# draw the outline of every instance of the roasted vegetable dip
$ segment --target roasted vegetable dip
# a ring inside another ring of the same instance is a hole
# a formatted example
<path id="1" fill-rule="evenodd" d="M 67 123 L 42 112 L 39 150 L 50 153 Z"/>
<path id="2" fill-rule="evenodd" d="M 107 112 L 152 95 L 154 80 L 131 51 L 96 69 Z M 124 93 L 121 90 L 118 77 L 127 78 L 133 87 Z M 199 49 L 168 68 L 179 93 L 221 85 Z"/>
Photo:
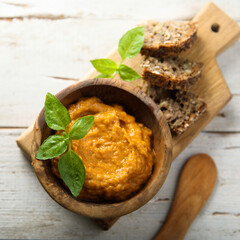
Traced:
<path id="1" fill-rule="evenodd" d="M 99 99 L 95 97 L 85 99 L 81 99 L 76 103 L 72 104 L 68 108 L 71 118 L 71 122 L 67 130 L 70 131 L 71 127 L 78 118 L 88 115 L 95 115 L 95 120 L 91 129 L 85 137 L 79 140 L 71 140 L 72 148 L 80 157 L 84 164 L 86 172 L 86 176 L 83 188 L 78 197 L 78 199 L 100 201 L 120 201 L 125 200 L 135 194 L 149 178 L 152 172 L 154 158 L 154 154 L 151 147 L 151 140 L 152 134 L 151 130 L 146 127 L 142 124 L 136 122 L 134 117 L 127 114 L 120 105 L 109 106 L 105 104 Z M 53 173 L 59 178 L 61 178 L 58 169 L 58 158 L 51 160 Z"/>

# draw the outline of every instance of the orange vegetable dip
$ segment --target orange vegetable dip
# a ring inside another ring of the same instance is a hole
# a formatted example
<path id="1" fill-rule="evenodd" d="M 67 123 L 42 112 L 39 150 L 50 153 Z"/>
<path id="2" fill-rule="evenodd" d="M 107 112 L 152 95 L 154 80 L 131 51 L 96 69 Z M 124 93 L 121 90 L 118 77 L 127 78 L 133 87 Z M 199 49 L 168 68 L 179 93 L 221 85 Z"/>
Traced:
<path id="1" fill-rule="evenodd" d="M 67 130 L 70 131 L 71 127 L 78 118 L 88 115 L 94 115 L 95 119 L 94 123 L 90 131 L 83 139 L 71 141 L 72 149 L 79 155 L 83 162 L 86 170 L 86 176 L 83 188 L 78 198 L 86 200 L 103 201 L 120 201 L 125 200 L 135 194 L 148 179 L 152 172 L 154 158 L 154 154 L 151 148 L 152 131 L 140 123 L 136 123 L 134 117 L 127 114 L 120 105 L 109 106 L 103 103 L 97 97 L 92 97 L 87 99 L 81 99 L 76 103 L 67 107 L 71 117 L 71 122 Z M 60 178 L 58 170 L 58 158 L 52 160 L 52 170 L 55 175 Z"/>

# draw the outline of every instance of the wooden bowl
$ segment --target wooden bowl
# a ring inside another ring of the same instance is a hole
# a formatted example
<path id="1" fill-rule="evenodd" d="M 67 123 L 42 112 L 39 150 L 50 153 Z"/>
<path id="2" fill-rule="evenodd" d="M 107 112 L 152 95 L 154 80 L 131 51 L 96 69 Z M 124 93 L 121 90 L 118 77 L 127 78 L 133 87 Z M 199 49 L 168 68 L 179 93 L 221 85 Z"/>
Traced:
<path id="1" fill-rule="evenodd" d="M 35 155 L 40 145 L 52 132 L 46 124 L 44 117 L 44 108 L 40 113 L 35 123 L 34 130 L 34 139 L 32 144 L 31 155 L 35 172 L 41 184 L 51 197 L 62 206 L 76 213 L 92 218 L 99 219 L 116 218 L 129 213 L 139 208 L 149 201 L 159 190 L 164 183 L 170 167 L 172 159 L 172 140 L 170 131 L 166 121 L 162 113 L 151 99 L 148 97 L 137 88 L 130 84 L 122 81 L 109 79 L 95 79 L 77 83 L 65 88 L 55 96 L 66 106 L 76 101 L 82 97 L 98 96 L 104 103 L 109 104 L 116 103 L 123 106 L 126 112 L 136 117 L 136 121 L 142 123 L 153 131 L 153 146 L 156 156 L 152 175 L 143 188 L 134 196 L 127 200 L 116 203 L 100 203 L 84 202 L 75 198 L 63 187 L 55 176 L 50 170 L 49 161 L 41 161 L 36 159 Z"/>

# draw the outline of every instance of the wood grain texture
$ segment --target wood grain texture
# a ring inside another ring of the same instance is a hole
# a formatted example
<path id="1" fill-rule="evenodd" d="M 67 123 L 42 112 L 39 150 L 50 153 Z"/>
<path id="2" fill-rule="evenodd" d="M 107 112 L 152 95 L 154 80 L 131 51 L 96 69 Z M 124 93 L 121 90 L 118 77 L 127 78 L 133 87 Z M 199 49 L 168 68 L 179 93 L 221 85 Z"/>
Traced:
<path id="1" fill-rule="evenodd" d="M 218 178 L 214 192 L 205 206 L 192 225 L 185 239 L 190 240 L 194 239 L 199 240 L 205 239 L 214 240 L 222 239 L 227 240 L 239 239 L 240 235 L 239 229 L 240 213 L 239 203 L 240 199 L 239 185 L 240 179 L 240 175 L 238 174 L 240 150 L 240 133 L 226 133 L 222 134 L 212 133 L 201 133 L 173 163 L 166 181 L 163 187 L 151 201 L 139 210 L 120 218 L 110 230 L 106 232 L 101 230 L 89 219 L 85 217 L 77 215 L 63 208 L 52 200 L 42 187 L 36 177 L 31 165 L 16 145 L 15 140 L 26 129 L 2 129 L 0 132 L 0 163 L 1 167 L 0 182 L 0 239 L 60 239 L 113 240 L 123 239 L 136 240 L 148 240 L 153 238 L 159 229 L 167 215 L 174 196 L 180 170 L 184 164 L 187 158 L 194 154 L 201 152 L 207 153 L 215 159 L 218 170 Z"/>
<path id="2" fill-rule="evenodd" d="M 193 20 L 198 22 L 198 37 L 197 41 L 191 49 L 182 55 L 186 55 L 191 59 L 197 59 L 206 65 L 201 78 L 201 82 L 194 86 L 192 90 L 198 95 L 200 95 L 208 105 L 207 113 L 183 134 L 173 138 L 173 160 L 188 145 L 207 124 L 223 107 L 230 99 L 231 95 L 223 77 L 222 76 L 215 59 L 215 56 L 228 46 L 230 46 L 240 36 L 240 29 L 237 23 L 232 20 L 213 4 L 211 2 L 205 6 Z M 39 179 L 44 187 L 53 198 L 59 203 L 65 207 L 87 216 L 92 216 L 92 210 L 94 206 L 89 209 L 88 205 L 80 204 L 77 208 L 77 202 L 75 203 L 59 188 L 59 184 L 52 184 L 53 180 L 52 177 L 49 181 L 44 169 L 48 169 L 47 165 L 43 163 L 39 164 L 35 162 L 34 167 Z M 31 128 L 28 130 L 29 134 L 21 137 L 17 140 L 19 146 L 23 146 L 25 143 L 35 141 L 39 147 L 41 136 L 44 136 L 43 130 L 38 120 L 35 129 L 42 129 L 38 134 L 38 140 L 34 137 L 32 141 Z M 140 64 L 143 57 L 139 55 L 133 60 L 129 60 L 128 64 L 139 72 L 141 71 Z M 218 23 L 221 29 L 214 38 L 211 34 L 217 34 L 210 30 L 213 23 Z M 109 214 L 110 211 L 98 209 L 93 210 L 97 216 L 106 216 L 103 214 Z M 119 53 L 115 50 L 110 54 L 109 58 L 119 61 Z M 121 215 L 121 210 L 117 210 L 118 214 L 117 216 L 112 208 L 110 208 L 113 215 L 106 215 L 111 218 Z M 87 75 L 85 79 L 90 79 L 97 75 L 96 70 Z M 107 221 L 100 226 L 111 226 L 114 221 L 110 221 L 109 225 Z M 43 117 L 41 114 L 39 119 L 43 122 Z M 137 206 L 138 200 L 131 206 Z M 71 87 L 65 91 L 67 92 L 71 91 Z M 123 209 L 128 210 L 127 205 Z M 208 18 L 209 14 L 212 18 Z M 61 191 L 61 195 L 57 193 Z M 228 27 L 228 26 L 230 26 L 231 32 Z M 27 145 L 23 147 L 26 149 Z M 34 156 L 35 152 L 31 155 Z M 221 44 L 219 43 L 221 39 Z"/>
<path id="3" fill-rule="evenodd" d="M 204 8 L 192 19 L 198 26 L 197 39 L 191 48 L 182 54 L 192 60 L 196 60 L 204 63 L 204 69 L 202 73 L 201 78 L 190 90 L 203 99 L 207 105 L 207 111 L 195 124 L 191 126 L 181 135 L 173 138 L 173 159 L 175 159 L 181 152 L 206 126 L 219 112 L 228 102 L 231 98 L 231 94 L 219 68 L 215 58 L 217 54 L 218 54 L 236 41 L 240 35 L 240 28 L 238 24 L 229 17 L 220 9 L 217 6 L 210 2 L 204 6 Z M 140 73 L 142 72 L 140 65 L 143 58 L 140 54 L 133 59 L 124 62 Z M 121 60 L 118 52 L 115 48 L 109 55 L 108 58 L 113 59 L 118 62 Z M 90 79 L 96 77 L 98 73 L 94 70 L 86 75 L 83 79 Z M 216 33 L 211 30 L 211 25 L 218 22 L 220 28 L 219 32 Z M 118 79 L 119 75 L 114 78 Z"/>
<path id="4" fill-rule="evenodd" d="M 197 154 L 188 159 L 181 172 L 176 191 L 171 208 L 168 215 L 166 220 L 160 230 L 154 238 L 154 240 L 183 240 L 189 228 L 203 207 L 205 205 L 213 190 L 216 182 L 217 176 L 217 171 L 216 166 L 213 160 L 209 155 L 205 154 Z"/>
<path id="5" fill-rule="evenodd" d="M 100 2 L 97 0 L 86 1 L 82 0 L 51 0 L 51 3 L 47 0 L 5 0 L 0 2 L 0 17 L 4 18 L 15 17 L 23 17 L 54 20 L 60 20 L 66 18 L 93 19 L 122 19 L 128 21 L 134 19 L 138 21 L 144 19 L 157 19 L 161 20 L 178 19 L 192 19 L 195 14 L 209 1 L 207 0 L 200 0 L 192 2 L 191 0 L 187 0 L 183 1 L 179 0 L 171 0 L 167 1 L 151 0 L 147 6 L 145 2 L 134 0 L 123 0 L 115 4 L 111 4 L 108 0 L 103 0 Z M 214 2 L 228 14 L 232 16 L 236 20 L 240 20 L 239 11 L 240 5 L 239 1 L 234 0 L 229 3 L 224 0 L 215 0 Z"/>
<path id="6" fill-rule="evenodd" d="M 169 175 L 162 189 L 149 203 L 139 210 L 122 218 L 107 232 L 103 232 L 90 220 L 72 213 L 55 203 L 45 192 L 36 178 L 31 166 L 16 145 L 15 140 L 26 128 L 33 123 L 43 105 L 45 93 L 49 91 L 54 94 L 83 76 L 91 67 L 89 60 L 105 56 L 108 51 L 115 46 L 122 34 L 143 20 L 151 18 L 164 21 L 168 19 L 179 20 L 191 19 L 208 0 L 190 1 L 171 0 L 167 1 L 149 0 L 147 5 L 136 0 L 130 1 L 123 1 L 124 5 L 114 4 L 108 0 L 99 1 L 65 0 L 50 1 L 44 0 L 5 0 L 0 2 L 0 66 L 0 81 L 1 85 L 0 92 L 0 217 L 0 239 L 104 239 L 108 240 L 129 239 L 133 240 L 150 239 L 154 236 L 165 219 L 172 200 L 179 172 L 186 159 L 194 153 L 205 152 L 215 158 L 219 173 L 217 185 L 211 198 L 187 233 L 186 240 L 216 239 L 233 240 L 240 238 L 239 223 L 240 203 L 239 180 L 240 118 L 239 104 L 240 100 L 239 68 L 240 62 L 239 54 L 240 48 L 240 40 L 218 56 L 217 61 L 233 95 L 232 101 L 218 114 L 198 137 L 183 151 L 172 165 Z M 213 0 L 216 4 L 235 20 L 239 22 L 239 1 Z M 98 44 L 94 44 L 97 38 Z"/>

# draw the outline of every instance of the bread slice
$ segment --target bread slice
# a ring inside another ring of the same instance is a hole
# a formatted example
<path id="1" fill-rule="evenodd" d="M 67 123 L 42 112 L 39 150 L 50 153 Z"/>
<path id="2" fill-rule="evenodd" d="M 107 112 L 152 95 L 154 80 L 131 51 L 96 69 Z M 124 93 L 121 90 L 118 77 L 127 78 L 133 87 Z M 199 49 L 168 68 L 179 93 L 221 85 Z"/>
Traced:
<path id="1" fill-rule="evenodd" d="M 206 111 L 206 103 L 202 100 L 196 97 L 193 93 L 182 91 L 175 91 L 173 97 L 169 97 L 165 99 L 161 99 L 159 106 L 165 117 L 166 118 L 172 132 L 178 135 L 182 134 L 182 133 L 198 119 L 200 115 Z"/>
<path id="2" fill-rule="evenodd" d="M 154 85 L 172 90 L 178 89 L 183 90 L 187 90 L 198 80 L 203 68 L 203 64 L 201 63 L 191 61 L 187 59 L 182 58 L 178 56 L 169 56 L 171 57 L 164 58 L 146 57 L 143 61 L 141 65 L 143 67 L 143 71 L 142 75 L 143 79 L 149 82 Z"/>
<path id="3" fill-rule="evenodd" d="M 169 126 L 172 133 L 176 135 L 180 135 L 195 122 L 197 121 L 202 114 L 206 111 L 207 107 L 206 103 L 201 99 L 196 96 L 192 93 L 184 91 L 179 91 L 177 90 L 173 91 L 164 89 L 156 86 L 152 86 L 144 80 L 140 80 L 136 83 L 136 86 L 140 87 L 142 91 L 144 91 L 147 95 L 153 99 L 163 113 L 167 121 Z"/>
<path id="4" fill-rule="evenodd" d="M 196 38 L 197 30 L 196 24 L 192 22 L 180 22 L 170 21 L 161 23 L 156 21 L 149 21 L 145 24 L 142 25 L 145 26 L 144 43 L 141 52 L 144 55 L 160 57 L 178 54 L 191 46 L 193 42 Z"/>

